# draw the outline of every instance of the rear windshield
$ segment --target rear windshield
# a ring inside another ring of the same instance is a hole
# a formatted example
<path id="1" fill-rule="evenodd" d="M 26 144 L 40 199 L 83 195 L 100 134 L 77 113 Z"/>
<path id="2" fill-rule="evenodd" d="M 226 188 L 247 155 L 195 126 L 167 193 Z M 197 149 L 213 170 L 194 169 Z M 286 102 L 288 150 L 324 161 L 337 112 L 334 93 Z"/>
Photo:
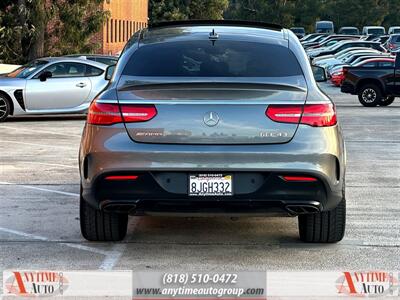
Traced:
<path id="1" fill-rule="evenodd" d="M 306 31 L 302 28 L 291 28 L 291 31 L 295 33 L 303 33 Z"/>
<path id="2" fill-rule="evenodd" d="M 207 39 L 202 41 L 192 41 L 161 43 L 141 46 L 132 56 L 129 60 L 123 72 L 123 75 L 139 76 L 198 77 L 281 77 L 302 75 L 302 70 L 295 56 L 287 47 L 276 45 L 251 42 L 218 40 L 213 43 Z"/>
<path id="3" fill-rule="evenodd" d="M 348 34 L 353 35 L 351 34 L 357 35 L 359 33 L 357 29 L 342 29 L 341 32 L 343 34 Z"/>
<path id="4" fill-rule="evenodd" d="M 382 35 L 384 34 L 384 30 L 382 29 L 368 29 L 368 34 L 373 35 Z"/>

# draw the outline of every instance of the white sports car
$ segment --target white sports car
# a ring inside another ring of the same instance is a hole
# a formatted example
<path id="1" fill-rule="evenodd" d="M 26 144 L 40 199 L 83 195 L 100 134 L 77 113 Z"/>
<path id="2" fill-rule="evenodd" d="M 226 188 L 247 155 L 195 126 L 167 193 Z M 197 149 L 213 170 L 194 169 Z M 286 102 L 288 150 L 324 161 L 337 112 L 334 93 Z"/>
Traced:
<path id="1" fill-rule="evenodd" d="M 105 77 L 105 72 L 107 65 L 97 62 L 84 59 L 62 57 L 57 58 L 42 58 L 31 62 L 9 73 L 0 76 L 0 121 L 4 121 L 9 115 L 34 114 L 48 114 L 81 113 L 85 112 L 88 108 L 90 103 L 95 97 L 99 93 L 107 86 L 108 82 Z"/>

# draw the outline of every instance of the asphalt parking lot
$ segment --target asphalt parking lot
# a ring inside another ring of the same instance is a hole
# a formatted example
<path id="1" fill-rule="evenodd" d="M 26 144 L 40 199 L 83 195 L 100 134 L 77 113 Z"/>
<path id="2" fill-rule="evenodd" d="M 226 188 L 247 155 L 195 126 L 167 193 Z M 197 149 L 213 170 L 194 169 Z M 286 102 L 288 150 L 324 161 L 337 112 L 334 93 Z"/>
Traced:
<path id="1" fill-rule="evenodd" d="M 335 101 L 346 140 L 348 161 L 347 182 L 348 219 L 346 236 L 342 242 L 332 245 L 313 245 L 301 243 L 298 238 L 296 218 L 245 218 L 233 221 L 228 218 L 194 218 L 130 217 L 128 236 L 122 243 L 87 243 L 81 236 L 79 226 L 79 197 L 78 151 L 84 116 L 43 117 L 17 117 L 0 124 L 0 270 L 11 269 L 52 269 L 59 270 L 106 269 L 163 270 L 169 269 L 186 270 L 366 270 L 374 269 L 400 270 L 400 99 L 388 107 L 366 108 L 361 106 L 355 96 L 340 94 L 338 89 L 324 84 L 323 88 Z"/>

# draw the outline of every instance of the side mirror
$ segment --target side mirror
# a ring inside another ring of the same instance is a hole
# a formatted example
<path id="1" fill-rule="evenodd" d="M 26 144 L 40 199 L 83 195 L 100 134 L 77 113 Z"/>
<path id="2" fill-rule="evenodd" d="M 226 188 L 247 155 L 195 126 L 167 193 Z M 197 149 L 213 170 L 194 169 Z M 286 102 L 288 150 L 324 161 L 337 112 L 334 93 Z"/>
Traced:
<path id="1" fill-rule="evenodd" d="M 52 73 L 49 71 L 45 71 L 41 73 L 38 78 L 43 82 L 47 80 L 47 79 L 52 77 Z"/>
<path id="2" fill-rule="evenodd" d="M 112 65 L 108 66 L 105 72 L 105 80 L 109 81 L 110 80 L 111 80 L 113 73 L 115 69 L 116 65 Z"/>
<path id="3" fill-rule="evenodd" d="M 317 82 L 325 82 L 327 81 L 326 72 L 325 74 L 325 69 L 323 67 L 315 66 L 313 64 L 312 69 L 314 77 Z"/>

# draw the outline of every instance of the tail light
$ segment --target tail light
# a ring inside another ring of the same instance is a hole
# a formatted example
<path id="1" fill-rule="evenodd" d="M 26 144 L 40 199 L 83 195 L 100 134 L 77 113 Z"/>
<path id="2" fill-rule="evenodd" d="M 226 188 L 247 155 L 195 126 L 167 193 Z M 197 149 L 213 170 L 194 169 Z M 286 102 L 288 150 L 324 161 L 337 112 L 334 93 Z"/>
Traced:
<path id="1" fill-rule="evenodd" d="M 317 179 L 313 177 L 303 176 L 284 176 L 280 177 L 282 178 L 286 181 L 297 182 L 295 181 L 300 181 L 305 182 L 303 181 L 310 182 L 316 182 L 317 180 Z"/>
<path id="2" fill-rule="evenodd" d="M 138 179 L 139 176 L 135 175 L 117 175 L 119 176 L 115 175 L 117 176 L 108 176 L 105 178 L 106 180 L 117 181 L 134 180 Z"/>
<path id="3" fill-rule="evenodd" d="M 88 112 L 87 120 L 88 124 L 99 125 L 109 125 L 126 122 L 126 123 L 139 122 L 145 122 L 150 120 L 157 115 L 157 111 L 155 105 L 123 105 L 104 103 L 93 101 L 90 106 Z"/>
<path id="4" fill-rule="evenodd" d="M 345 77 L 348 73 L 348 68 L 343 68 L 343 74 Z"/>
<path id="5" fill-rule="evenodd" d="M 297 123 L 308 125 L 315 127 L 323 127 L 332 126 L 336 124 L 337 120 L 335 108 L 333 104 L 329 103 L 325 104 L 316 104 L 296 105 L 269 105 L 265 113 L 267 117 L 276 122 L 285 123 L 292 123 L 299 124 Z"/>
<path id="6" fill-rule="evenodd" d="M 332 76 L 339 76 L 344 74 L 343 71 L 339 71 L 332 73 Z"/>

